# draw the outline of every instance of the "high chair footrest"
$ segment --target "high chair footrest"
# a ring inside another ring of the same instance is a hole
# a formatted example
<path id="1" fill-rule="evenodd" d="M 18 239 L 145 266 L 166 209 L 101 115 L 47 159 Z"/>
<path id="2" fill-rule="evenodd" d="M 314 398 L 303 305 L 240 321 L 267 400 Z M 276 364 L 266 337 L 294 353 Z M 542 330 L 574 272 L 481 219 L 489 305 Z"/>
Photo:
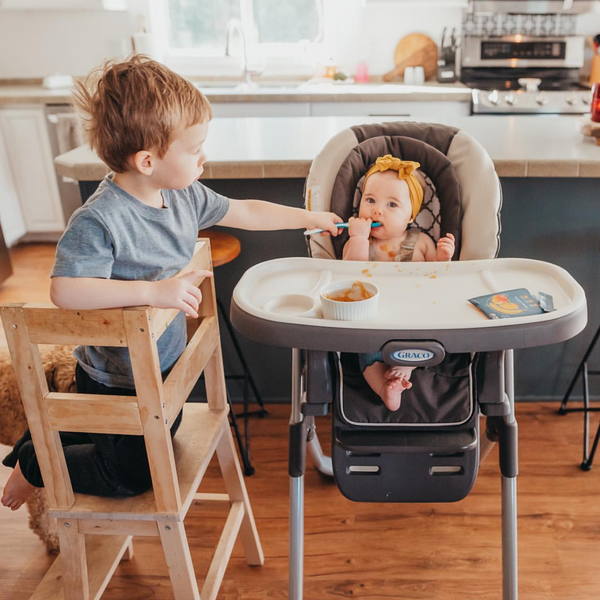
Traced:
<path id="1" fill-rule="evenodd" d="M 343 430 L 336 430 L 336 445 L 350 453 L 414 454 L 423 453 L 435 453 L 443 454 L 472 451 L 477 445 L 477 434 L 475 430 L 468 430 L 456 432 L 413 432 L 409 431 L 399 432 L 380 431 L 374 432 Z"/>

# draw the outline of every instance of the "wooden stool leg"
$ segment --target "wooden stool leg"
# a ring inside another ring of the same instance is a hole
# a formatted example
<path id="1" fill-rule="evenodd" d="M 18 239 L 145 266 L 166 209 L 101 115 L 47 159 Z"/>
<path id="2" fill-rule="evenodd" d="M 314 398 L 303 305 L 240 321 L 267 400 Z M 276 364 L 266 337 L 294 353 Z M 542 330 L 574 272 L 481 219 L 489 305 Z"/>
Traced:
<path id="1" fill-rule="evenodd" d="M 79 533 L 77 520 L 71 521 L 63 519 L 58 519 L 58 531 L 60 546 L 60 555 L 64 595 L 64 600 L 89 600 L 89 586 L 86 556 L 85 539 L 84 534 Z"/>
<path id="2" fill-rule="evenodd" d="M 244 506 L 244 515 L 240 531 L 240 536 L 248 564 L 258 566 L 264 564 L 264 557 L 247 491 L 235 449 L 231 432 L 226 424 L 216 450 L 218 460 L 228 494 L 232 502 L 242 502 Z"/>
<path id="3" fill-rule="evenodd" d="M 200 595 L 195 575 L 183 522 L 160 522 L 158 527 L 173 589 L 175 600 L 200 600 Z"/>
<path id="4" fill-rule="evenodd" d="M 122 560 L 131 561 L 134 557 L 134 553 L 133 540 L 131 540 L 128 545 L 126 550 L 123 556 Z"/>

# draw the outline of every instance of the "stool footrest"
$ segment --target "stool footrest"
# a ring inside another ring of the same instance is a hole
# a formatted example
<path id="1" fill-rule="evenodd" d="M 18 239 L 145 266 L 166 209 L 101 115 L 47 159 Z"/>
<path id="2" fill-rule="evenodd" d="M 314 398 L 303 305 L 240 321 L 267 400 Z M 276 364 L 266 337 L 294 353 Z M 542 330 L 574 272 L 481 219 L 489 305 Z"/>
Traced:
<path id="1" fill-rule="evenodd" d="M 89 584 L 89 600 L 96 600 L 100 598 L 125 552 L 132 536 L 107 536 L 92 536 L 86 539 L 86 549 Z M 64 600 L 62 560 L 59 555 L 31 597 L 31 600 Z"/>

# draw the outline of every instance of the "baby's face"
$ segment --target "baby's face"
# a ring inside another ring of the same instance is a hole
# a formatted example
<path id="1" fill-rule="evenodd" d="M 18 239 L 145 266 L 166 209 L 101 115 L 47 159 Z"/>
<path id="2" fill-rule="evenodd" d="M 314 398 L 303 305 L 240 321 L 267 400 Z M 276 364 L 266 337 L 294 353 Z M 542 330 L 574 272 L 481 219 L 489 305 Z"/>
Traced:
<path id="1" fill-rule="evenodd" d="M 371 233 L 372 237 L 380 239 L 388 239 L 400 236 L 405 232 L 407 227 L 412 221 L 412 209 L 409 190 L 406 181 L 398 179 L 397 171 L 390 171 L 376 173 L 368 178 L 361 200 L 359 211 L 359 217 L 382 223 L 381 227 L 372 229 Z"/>

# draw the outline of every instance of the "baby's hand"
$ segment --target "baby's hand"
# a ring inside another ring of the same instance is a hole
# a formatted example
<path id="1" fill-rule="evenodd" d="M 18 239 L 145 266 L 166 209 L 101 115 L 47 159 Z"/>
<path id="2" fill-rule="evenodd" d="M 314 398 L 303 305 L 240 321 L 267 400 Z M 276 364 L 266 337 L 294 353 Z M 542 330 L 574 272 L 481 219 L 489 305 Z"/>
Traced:
<path id="1" fill-rule="evenodd" d="M 328 212 L 312 212 L 308 211 L 309 221 L 307 228 L 312 229 L 323 229 L 325 230 L 322 235 L 332 234 L 333 236 L 337 236 L 339 232 L 339 228 L 334 224 L 344 222 L 339 216 L 334 213 Z"/>
<path id="2" fill-rule="evenodd" d="M 348 222 L 349 224 L 348 228 L 348 232 L 350 237 L 354 237 L 369 238 L 371 234 L 371 229 L 372 219 L 369 218 L 367 219 L 356 217 L 350 217 Z"/>
<path id="3" fill-rule="evenodd" d="M 449 233 L 438 241 L 437 244 L 436 261 L 447 261 L 451 260 L 454 254 L 455 248 L 455 239 L 453 235 Z"/>
<path id="4" fill-rule="evenodd" d="M 181 310 L 188 315 L 194 318 L 198 318 L 198 311 L 202 298 L 202 294 L 198 287 L 193 284 L 193 281 L 199 277 L 211 277 L 214 273 L 204 270 L 195 270 L 178 277 L 173 277 L 152 283 L 151 294 L 149 300 L 149 304 L 154 307 L 161 308 L 175 308 Z"/>

